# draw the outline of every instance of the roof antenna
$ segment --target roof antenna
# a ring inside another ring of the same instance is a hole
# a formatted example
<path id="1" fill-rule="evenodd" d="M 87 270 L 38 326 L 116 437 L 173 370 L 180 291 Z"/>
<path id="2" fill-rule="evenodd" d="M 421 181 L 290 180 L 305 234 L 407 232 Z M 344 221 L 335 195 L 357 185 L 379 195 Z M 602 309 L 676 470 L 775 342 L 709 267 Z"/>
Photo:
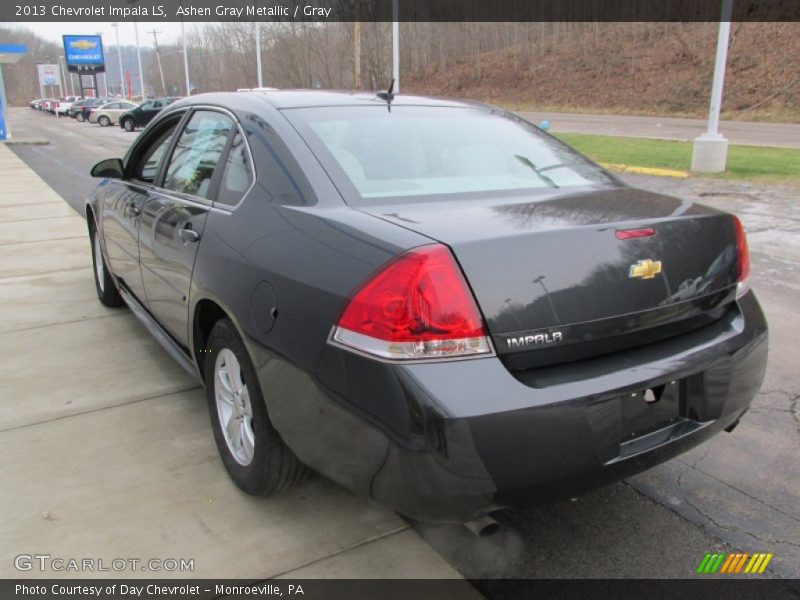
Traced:
<path id="1" fill-rule="evenodd" d="M 384 100 L 390 105 L 394 98 L 393 89 L 395 84 L 395 80 L 396 79 L 392 78 L 389 88 L 386 92 L 377 92 L 377 96 L 383 100 Z"/>

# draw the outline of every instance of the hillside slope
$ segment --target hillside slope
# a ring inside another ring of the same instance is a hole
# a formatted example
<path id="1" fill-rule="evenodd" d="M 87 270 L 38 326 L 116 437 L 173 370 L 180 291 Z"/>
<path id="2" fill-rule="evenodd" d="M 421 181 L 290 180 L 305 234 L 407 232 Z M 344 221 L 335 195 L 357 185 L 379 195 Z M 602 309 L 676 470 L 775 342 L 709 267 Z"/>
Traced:
<path id="1" fill-rule="evenodd" d="M 589 25 L 566 39 L 534 39 L 503 49 L 433 63 L 403 77 L 403 91 L 451 97 L 473 98 L 517 108 L 686 116 L 706 116 L 708 109 L 718 28 L 716 23 L 684 24 L 634 23 L 630 24 L 602 24 L 596 29 Z M 800 122 L 800 23 L 733 23 L 725 85 L 723 110 L 725 118 Z"/>

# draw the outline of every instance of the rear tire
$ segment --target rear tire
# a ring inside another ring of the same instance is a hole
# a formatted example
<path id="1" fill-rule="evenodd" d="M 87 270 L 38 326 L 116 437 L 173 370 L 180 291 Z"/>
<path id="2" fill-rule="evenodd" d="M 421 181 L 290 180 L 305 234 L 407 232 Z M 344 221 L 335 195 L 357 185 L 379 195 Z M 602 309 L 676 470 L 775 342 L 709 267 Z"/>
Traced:
<path id="1" fill-rule="evenodd" d="M 111 122 L 108 116 L 104 115 L 100 116 L 98 120 L 98 124 L 103 127 L 110 126 Z"/>
<path id="2" fill-rule="evenodd" d="M 94 277 L 98 297 L 101 303 L 108 307 L 118 307 L 124 305 L 124 301 L 121 296 L 112 277 L 105 264 L 104 258 L 100 244 L 99 236 L 95 227 L 92 227 L 90 236 L 92 248 L 93 267 Z"/>
<path id="3" fill-rule="evenodd" d="M 254 367 L 244 344 L 230 320 L 224 317 L 214 325 L 203 353 L 205 357 L 204 368 L 208 405 L 214 437 L 223 463 L 230 477 L 238 487 L 249 494 L 265 496 L 284 490 L 301 481 L 307 470 L 296 456 L 284 443 L 270 421 Z"/>
<path id="4" fill-rule="evenodd" d="M 123 121 L 122 125 L 125 131 L 129 132 L 133 132 L 135 130 L 135 126 L 134 122 L 130 119 L 127 119 Z"/>

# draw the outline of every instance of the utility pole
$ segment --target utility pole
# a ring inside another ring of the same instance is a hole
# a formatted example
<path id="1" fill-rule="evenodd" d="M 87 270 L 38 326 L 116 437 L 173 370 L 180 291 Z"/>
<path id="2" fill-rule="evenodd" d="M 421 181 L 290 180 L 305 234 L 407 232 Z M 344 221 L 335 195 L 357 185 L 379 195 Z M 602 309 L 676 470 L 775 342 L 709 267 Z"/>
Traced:
<path id="1" fill-rule="evenodd" d="M 140 91 L 143 102 L 145 98 L 145 90 L 143 73 L 142 66 L 141 54 L 139 38 L 138 31 L 138 22 L 134 21 L 135 35 L 136 44 L 137 52 L 137 57 L 139 73 L 140 87 Z"/>
<path id="2" fill-rule="evenodd" d="M 183 50 L 184 70 L 185 77 L 186 93 L 187 97 L 191 95 L 190 82 L 187 49 L 185 29 L 185 24 L 183 20 L 181 20 L 181 33 Z"/>
<path id="3" fill-rule="evenodd" d="M 123 98 L 127 98 L 127 92 L 125 84 L 125 79 L 122 62 L 121 52 L 121 48 L 119 40 L 118 23 L 112 23 L 111 26 L 115 28 L 116 36 L 116 41 L 118 53 L 118 61 L 120 74 L 121 88 Z"/>
<path id="4" fill-rule="evenodd" d="M 137 52 L 137 57 L 139 73 L 140 87 L 140 91 L 143 101 L 145 94 L 144 87 L 144 82 L 141 58 L 141 54 L 140 47 L 138 31 L 138 22 L 134 19 L 135 37 Z M 140 0 L 126 0 L 127 3 L 132 5 L 137 4 Z"/>
<path id="5" fill-rule="evenodd" d="M 157 35 L 162 32 L 155 30 L 146 32 L 153 35 L 154 39 L 154 43 L 155 49 L 162 87 L 162 93 L 165 97 L 167 95 L 165 82 L 163 70 L 161 62 L 157 39 Z"/>
<path id="6" fill-rule="evenodd" d="M 354 23 L 354 62 L 355 74 L 354 78 L 355 86 L 354 84 L 355 90 L 361 90 L 361 21 L 357 20 Z M 356 5 L 356 10 L 359 11 L 359 4 Z M 356 19 L 360 18 L 360 13 L 356 15 Z"/>
<path id="7" fill-rule="evenodd" d="M 393 11 L 392 34 L 392 72 L 394 83 L 393 92 L 396 94 L 400 92 L 400 75 L 399 66 L 400 62 L 399 41 L 399 25 L 398 16 L 399 11 L 398 4 L 399 0 L 393 0 Z"/>
<path id="8" fill-rule="evenodd" d="M 257 83 L 259 88 L 263 88 L 262 62 L 261 51 L 260 21 L 255 21 L 255 38 L 256 52 L 257 74 Z"/>

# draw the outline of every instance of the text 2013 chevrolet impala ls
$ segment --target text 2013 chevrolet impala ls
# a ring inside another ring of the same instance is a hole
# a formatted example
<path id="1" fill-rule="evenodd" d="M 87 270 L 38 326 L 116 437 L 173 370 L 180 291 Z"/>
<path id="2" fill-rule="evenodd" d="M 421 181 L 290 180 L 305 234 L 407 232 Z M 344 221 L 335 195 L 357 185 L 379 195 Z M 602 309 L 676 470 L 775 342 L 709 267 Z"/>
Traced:
<path id="1" fill-rule="evenodd" d="M 143 132 L 123 158 L 99 162 L 92 174 L 103 179 L 86 205 L 98 296 L 105 305 L 127 304 L 180 363 L 205 382 L 214 435 L 225 467 L 236 484 L 253 495 L 275 493 L 300 479 L 306 466 L 419 520 L 470 521 L 493 510 L 566 494 L 626 476 L 677 455 L 738 423 L 762 383 L 767 357 L 767 324 L 748 282 L 749 256 L 743 229 L 737 217 L 684 200 L 633 189 L 529 123 L 492 107 L 420 97 L 302 91 L 203 94 L 169 105 Z"/>

